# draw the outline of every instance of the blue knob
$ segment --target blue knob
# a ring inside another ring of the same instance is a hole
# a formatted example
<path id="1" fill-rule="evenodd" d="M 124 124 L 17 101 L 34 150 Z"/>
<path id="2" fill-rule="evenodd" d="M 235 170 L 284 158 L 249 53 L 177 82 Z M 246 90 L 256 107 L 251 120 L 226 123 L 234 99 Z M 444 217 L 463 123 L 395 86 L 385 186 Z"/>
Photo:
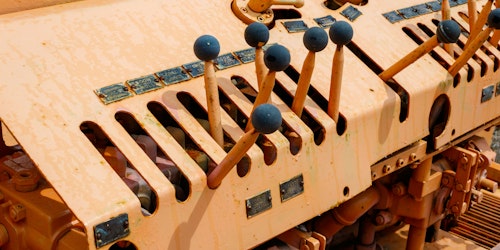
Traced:
<path id="1" fill-rule="evenodd" d="M 218 40 L 214 37 L 210 35 L 205 35 L 201 36 L 197 39 L 196 40 L 194 44 L 194 52 L 195 54 L 200 60 L 205 61 L 210 61 L 216 58 L 217 58 L 218 55 L 220 51 L 220 46 Z"/>
<path id="2" fill-rule="evenodd" d="M 281 126 L 282 122 L 282 117 L 280 111 L 274 105 L 270 104 L 262 104 L 257 106 L 253 112 L 251 116 L 251 120 L 253 126 L 257 132 L 265 134 L 269 134 L 274 132 Z"/>
<path id="3" fill-rule="evenodd" d="M 460 35 L 461 31 L 460 27 L 459 26 L 455 21 L 451 20 L 444 20 L 439 23 L 436 32 L 437 38 L 439 42 L 446 43 L 456 43 Z"/>
<path id="4" fill-rule="evenodd" d="M 495 8 L 497 9 L 492 10 L 489 15 L 488 18 L 487 22 L 489 27 L 491 27 L 495 29 L 500 29 L 500 8 Z"/>
<path id="5" fill-rule="evenodd" d="M 265 45 L 268 42 L 269 38 L 269 31 L 266 25 L 263 24 L 258 22 L 253 22 L 255 23 L 249 24 L 245 30 L 244 35 L 246 41 L 249 46 L 254 47 L 261 47 Z"/>
<path id="6" fill-rule="evenodd" d="M 270 71 L 282 71 L 286 69 L 289 65 L 291 59 L 289 51 L 284 46 L 278 45 L 274 45 L 272 46 L 271 46 L 265 51 L 264 56 L 264 61 L 265 65 L 269 68 Z"/>
<path id="7" fill-rule="evenodd" d="M 330 25 L 329 34 L 330 38 L 332 42 L 338 45 L 344 45 L 348 44 L 351 40 L 353 36 L 353 30 L 350 24 L 344 21 L 336 21 L 331 27 Z"/>
<path id="8" fill-rule="evenodd" d="M 306 48 L 311 51 L 314 52 L 318 52 L 322 50 L 327 46 L 328 42 L 328 36 L 324 29 L 318 27 L 314 27 L 309 29 L 304 33 L 303 40 L 303 42 Z"/>

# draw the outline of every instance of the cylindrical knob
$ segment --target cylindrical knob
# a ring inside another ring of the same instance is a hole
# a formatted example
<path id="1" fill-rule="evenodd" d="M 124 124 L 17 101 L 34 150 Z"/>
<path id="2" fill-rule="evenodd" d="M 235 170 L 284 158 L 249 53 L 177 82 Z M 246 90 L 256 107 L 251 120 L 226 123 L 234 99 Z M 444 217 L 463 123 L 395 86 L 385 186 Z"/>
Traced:
<path id="1" fill-rule="evenodd" d="M 480 32 L 473 40 L 456 60 L 454 64 L 449 67 L 448 72 L 454 77 L 458 72 L 474 54 L 482 45 L 488 38 L 490 33 L 494 30 L 500 29 L 500 7 L 491 11 L 488 17 L 487 24 L 488 22 L 488 28 Z"/>
<path id="2" fill-rule="evenodd" d="M 196 40 L 194 44 L 194 52 L 197 57 L 204 62 L 204 75 L 207 104 L 207 109 L 210 128 L 210 133 L 216 142 L 221 146 L 224 144 L 223 133 L 221 122 L 221 111 L 218 92 L 218 85 L 216 79 L 214 66 L 212 60 L 216 59 L 220 51 L 220 46 L 218 40 L 214 37 L 210 35 L 203 35 Z"/>
<path id="3" fill-rule="evenodd" d="M 328 42 L 328 36 L 324 29 L 318 27 L 314 27 L 307 30 L 304 34 L 303 38 L 303 42 L 305 46 L 309 51 L 304 61 L 298 82 L 294 100 L 291 107 L 295 114 L 300 117 L 302 113 L 305 101 L 310 84 L 311 79 L 315 64 L 315 53 L 323 50 L 327 46 Z"/>
<path id="4" fill-rule="evenodd" d="M 428 53 L 441 43 L 455 43 L 458 39 L 461 32 L 460 28 L 456 22 L 452 20 L 444 20 L 439 23 L 435 35 L 428 40 L 423 43 L 415 49 L 383 72 L 378 75 L 384 81 L 388 80 L 405 68 L 411 64 L 424 55 Z"/>
<path id="5" fill-rule="evenodd" d="M 327 114 L 338 124 L 339 110 L 340 98 L 341 86 L 343 71 L 344 58 L 343 51 L 343 46 L 347 44 L 352 40 L 353 34 L 353 30 L 350 24 L 346 22 L 342 21 L 337 21 L 330 27 L 329 34 L 330 40 L 337 45 L 333 58 L 330 88 Z"/>
<path id="6" fill-rule="evenodd" d="M 219 186 L 224 178 L 229 172 L 242 158 L 257 139 L 260 133 L 269 134 L 274 132 L 281 126 L 282 118 L 280 111 L 274 106 L 270 104 L 263 104 L 257 107 L 256 107 L 251 116 L 253 127 L 250 131 L 246 132 L 243 136 L 228 153 L 224 159 L 220 163 L 209 175 L 207 178 L 207 185 L 211 188 L 215 188 Z"/>
<path id="7" fill-rule="evenodd" d="M 255 48 L 255 61 L 256 73 L 257 81 L 259 89 L 261 88 L 263 79 L 264 79 L 266 72 L 264 61 L 264 53 L 262 47 L 268 42 L 269 38 L 269 31 L 266 25 L 258 22 L 255 22 L 246 27 L 244 34 L 245 40 L 248 45 Z"/>

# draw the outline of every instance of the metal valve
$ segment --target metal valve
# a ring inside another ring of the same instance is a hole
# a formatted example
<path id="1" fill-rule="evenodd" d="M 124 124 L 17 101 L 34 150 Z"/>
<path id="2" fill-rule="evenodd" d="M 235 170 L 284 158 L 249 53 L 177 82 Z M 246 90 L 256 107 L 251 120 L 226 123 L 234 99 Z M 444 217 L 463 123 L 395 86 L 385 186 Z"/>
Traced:
<path id="1" fill-rule="evenodd" d="M 301 8 L 304 4 L 304 0 L 249 0 L 251 1 L 243 0 L 233 0 L 232 5 L 232 9 L 235 15 L 244 22 L 248 24 L 255 22 L 259 22 L 264 24 L 268 26 L 271 24 L 274 18 L 274 14 L 271 8 L 272 5 L 292 5 L 297 8 Z"/>

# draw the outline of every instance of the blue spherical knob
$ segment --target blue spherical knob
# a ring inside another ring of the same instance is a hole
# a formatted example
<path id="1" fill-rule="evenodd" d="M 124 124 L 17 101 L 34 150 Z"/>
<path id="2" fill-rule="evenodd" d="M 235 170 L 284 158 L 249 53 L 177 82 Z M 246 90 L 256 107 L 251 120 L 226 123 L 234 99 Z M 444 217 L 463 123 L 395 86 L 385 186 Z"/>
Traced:
<path id="1" fill-rule="evenodd" d="M 327 46 L 328 42 L 328 36 L 326 32 L 321 28 L 317 27 L 315 27 L 308 29 L 304 34 L 303 38 L 303 42 L 306 48 L 311 51 L 314 52 L 318 52 L 322 50 Z"/>
<path id="2" fill-rule="evenodd" d="M 459 26 L 455 21 L 451 20 L 444 20 L 439 23 L 436 32 L 437 38 L 439 42 L 446 43 L 456 43 L 461 33 L 461 30 Z"/>
<path id="3" fill-rule="evenodd" d="M 254 47 L 261 47 L 265 45 L 268 42 L 269 38 L 269 31 L 266 25 L 263 24 L 259 22 L 254 22 L 247 26 L 245 30 L 244 35 L 246 41 L 249 46 Z"/>
<path id="4" fill-rule="evenodd" d="M 263 104 L 256 107 L 251 116 L 251 120 L 253 126 L 257 132 L 265 134 L 269 134 L 274 132 L 281 126 L 282 122 L 282 117 L 280 111 L 274 105 L 270 104 Z"/>
<path id="5" fill-rule="evenodd" d="M 284 46 L 278 45 L 274 45 L 272 46 L 271 46 L 265 51 L 264 56 L 264 61 L 265 65 L 269 68 L 270 71 L 282 71 L 286 69 L 289 65 L 291 59 L 289 51 Z"/>
<path id="6" fill-rule="evenodd" d="M 489 27 L 496 29 L 500 29 L 500 8 L 495 8 L 497 9 L 492 10 L 489 15 L 488 17 L 488 21 L 487 22 Z"/>
<path id="7" fill-rule="evenodd" d="M 329 36 L 333 43 L 337 44 L 338 45 L 344 45 L 348 44 L 351 40 L 353 36 L 353 30 L 350 24 L 344 21 L 337 21 L 331 26 L 330 27 L 329 32 Z"/>
<path id="8" fill-rule="evenodd" d="M 220 51 L 220 46 L 218 40 L 214 37 L 210 35 L 204 35 L 202 36 L 201 36 L 197 39 L 196 40 L 194 44 L 194 52 L 195 54 L 200 60 L 205 61 L 209 61 L 215 59 L 218 55 Z"/>

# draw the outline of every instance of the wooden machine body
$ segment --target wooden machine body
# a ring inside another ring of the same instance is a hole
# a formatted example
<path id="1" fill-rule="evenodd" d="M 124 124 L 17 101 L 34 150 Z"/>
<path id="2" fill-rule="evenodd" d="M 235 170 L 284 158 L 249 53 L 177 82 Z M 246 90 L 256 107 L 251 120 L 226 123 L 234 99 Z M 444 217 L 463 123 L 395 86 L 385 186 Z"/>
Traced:
<path id="1" fill-rule="evenodd" d="M 279 131 L 266 136 L 277 149 L 277 159 L 270 165 L 265 164 L 262 151 L 254 145 L 248 152 L 252 167 L 246 176 L 239 177 L 234 168 L 217 189 L 207 188 L 206 175 L 148 110 L 147 104 L 152 101 L 161 103 L 195 142 L 217 164 L 227 155 L 176 98 L 177 92 L 187 92 L 206 109 L 203 76 L 104 105 L 93 90 L 199 60 L 193 54 L 193 43 L 199 35 L 210 34 L 218 38 L 223 54 L 250 48 L 242 37 L 246 25 L 232 13 L 229 0 L 203 1 L 124 0 L 120 1 L 87 0 L 0 15 L 0 118 L 74 215 L 85 227 L 89 248 L 95 248 L 94 226 L 122 214 L 128 214 L 131 234 L 124 239 L 143 249 L 244 249 L 253 247 L 348 200 L 372 185 L 371 166 L 392 153 L 418 142 L 429 135 L 429 114 L 435 99 L 443 93 L 448 97 L 451 105 L 449 120 L 443 133 L 435 140 L 437 148 L 488 122 L 495 120 L 500 114 L 500 100 L 494 96 L 491 100 L 481 103 L 482 88 L 497 82 L 500 73 L 493 70 L 493 61 L 480 50 L 477 57 L 488 59 L 485 77 L 480 77 L 480 66 L 472 59 L 470 63 L 476 72 L 469 83 L 464 69 L 459 72 L 462 76 L 456 88 L 446 69 L 430 56 L 426 55 L 395 76 L 394 80 L 409 93 L 409 115 L 402 123 L 399 119 L 401 98 L 351 51 L 346 48 L 342 89 L 339 109 L 346 122 L 346 131 L 338 136 L 335 122 L 309 96 L 304 108 L 326 131 L 324 142 L 315 144 L 312 132 L 276 94 L 271 98 L 282 114 L 284 123 L 298 133 L 302 140 L 301 150 L 295 155 L 291 154 L 288 140 Z M 424 1 L 370 1 L 364 6 L 354 6 L 363 13 L 352 22 L 340 14 L 350 3 L 335 11 L 324 7 L 323 1 L 309 0 L 298 11 L 309 28 L 318 25 L 313 19 L 330 15 L 336 19 L 348 21 L 354 29 L 353 43 L 384 70 L 416 47 L 416 43 L 403 32 L 402 27 L 421 23 L 435 30 L 432 19 L 440 19 L 440 12 L 434 12 L 392 24 L 381 14 L 394 10 L 416 5 Z M 86 121 L 98 124 L 150 186 L 157 197 L 157 208 L 151 216 L 143 215 L 137 198 L 120 179 L 82 132 L 79 126 Z M 120 111 L 130 113 L 158 145 L 179 168 L 189 181 L 190 195 L 185 202 L 176 201 L 173 187 L 114 117 Z M 247 63 L 216 72 L 219 87 L 244 114 L 250 115 L 252 104 L 229 80 L 234 76 L 241 76 L 257 89 L 254 63 Z M 300 72 L 307 51 L 302 42 L 303 32 L 289 33 L 278 19 L 270 32 L 270 43 L 278 43 L 289 49 L 291 54 L 291 66 Z M 311 84 L 324 98 L 328 96 L 334 44 L 330 42 L 324 51 L 317 53 Z M 270 189 L 273 208 L 247 219 L 245 200 Z M 279 184 L 301 174 L 304 179 L 304 193 L 281 203 Z M 221 124 L 227 136 L 237 141 L 245 132 L 223 111 Z M 297 86 L 288 75 L 280 71 L 275 78 L 293 96 Z M 457 13 L 466 10 L 466 4 L 451 8 L 452 17 L 460 23 L 465 22 Z M 439 47 L 433 50 L 450 64 L 455 60 Z M 498 62 L 500 55 L 492 46 L 491 53 Z"/>

